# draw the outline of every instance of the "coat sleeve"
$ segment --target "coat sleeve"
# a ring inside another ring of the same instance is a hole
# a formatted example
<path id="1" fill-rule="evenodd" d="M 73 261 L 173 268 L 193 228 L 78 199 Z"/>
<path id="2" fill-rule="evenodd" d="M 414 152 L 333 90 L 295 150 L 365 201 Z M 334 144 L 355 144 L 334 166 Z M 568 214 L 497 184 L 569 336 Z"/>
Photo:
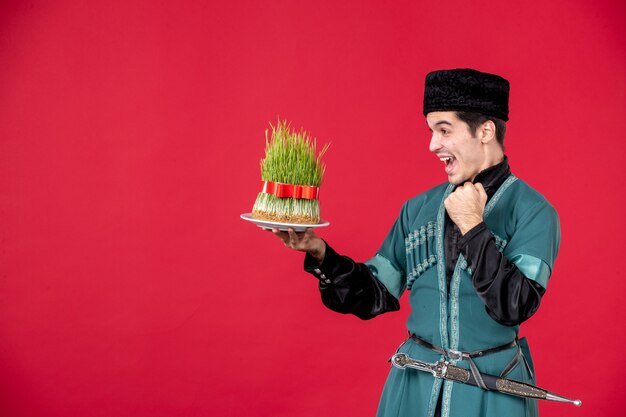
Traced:
<path id="1" fill-rule="evenodd" d="M 500 324 L 511 326 L 518 325 L 532 316 L 538 309 L 541 299 L 545 292 L 559 246 L 560 234 L 558 218 L 553 208 L 545 202 L 530 210 L 520 221 L 504 253 L 498 249 L 495 238 L 484 222 L 478 225 L 459 239 L 458 248 L 461 254 L 465 257 L 472 272 L 472 283 L 478 295 L 483 301 L 489 315 Z"/>
<path id="2" fill-rule="evenodd" d="M 346 314 L 353 314 L 362 319 L 369 319 L 386 312 L 400 310 L 399 300 L 401 295 L 406 287 L 406 280 L 404 270 L 405 249 L 404 240 L 407 216 L 405 203 L 399 217 L 394 224 L 378 252 L 374 257 L 364 263 L 357 263 L 348 257 L 339 255 L 334 249 L 327 244 L 325 258 L 320 266 L 310 254 L 305 256 L 304 269 L 319 279 L 319 287 L 323 304 L 334 311 Z"/>
<path id="3" fill-rule="evenodd" d="M 399 310 L 399 302 L 373 274 L 371 270 L 363 263 L 357 263 L 348 257 L 339 255 L 334 249 L 327 244 L 325 258 L 320 266 L 310 254 L 305 256 L 305 270 L 319 279 L 319 288 L 323 304 L 331 310 L 345 314 L 352 314 L 364 320 L 369 319 L 386 312 Z"/>

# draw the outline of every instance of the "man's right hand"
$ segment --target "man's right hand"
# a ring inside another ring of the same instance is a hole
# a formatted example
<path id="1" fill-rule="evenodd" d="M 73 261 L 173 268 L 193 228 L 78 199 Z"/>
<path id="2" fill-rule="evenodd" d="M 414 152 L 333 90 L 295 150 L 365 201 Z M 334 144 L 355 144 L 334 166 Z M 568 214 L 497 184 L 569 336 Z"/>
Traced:
<path id="1" fill-rule="evenodd" d="M 274 228 L 271 229 L 272 233 L 281 239 L 286 247 L 296 250 L 306 252 L 315 258 L 320 265 L 322 263 L 325 255 L 326 245 L 324 241 L 314 233 L 313 229 L 308 229 L 304 232 L 295 233 L 294 229 L 290 228 L 285 232 Z"/>

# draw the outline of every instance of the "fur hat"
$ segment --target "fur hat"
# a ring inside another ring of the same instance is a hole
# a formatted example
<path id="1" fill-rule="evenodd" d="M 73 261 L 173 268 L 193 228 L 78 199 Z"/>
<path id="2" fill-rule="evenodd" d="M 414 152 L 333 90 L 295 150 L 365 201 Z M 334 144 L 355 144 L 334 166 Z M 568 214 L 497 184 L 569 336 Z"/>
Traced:
<path id="1" fill-rule="evenodd" d="M 471 69 L 453 69 L 436 71 L 427 74 L 425 82 L 424 103 L 423 111 L 424 115 L 431 112 L 440 111 L 466 111 L 479 113 L 508 121 L 508 101 L 510 85 L 507 80 L 497 75 L 481 72 Z"/>

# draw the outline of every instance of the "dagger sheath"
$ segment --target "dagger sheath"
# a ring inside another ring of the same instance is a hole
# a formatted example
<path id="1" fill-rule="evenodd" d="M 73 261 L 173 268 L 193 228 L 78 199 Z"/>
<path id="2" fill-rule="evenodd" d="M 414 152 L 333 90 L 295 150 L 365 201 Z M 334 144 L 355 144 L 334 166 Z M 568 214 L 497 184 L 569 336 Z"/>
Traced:
<path id="1" fill-rule="evenodd" d="M 403 369 L 408 367 L 430 373 L 435 377 L 456 382 L 480 387 L 472 374 L 468 369 L 462 368 L 451 364 L 445 361 L 439 361 L 433 364 L 420 361 L 413 359 L 402 353 L 396 353 L 391 359 L 393 365 L 398 368 Z M 579 400 L 572 400 L 550 392 L 546 390 L 530 384 L 505 378 L 501 378 L 490 374 L 485 374 L 481 372 L 480 376 L 483 380 L 488 390 L 497 391 L 506 394 L 520 397 L 572 403 L 578 407 L 583 403 Z"/>

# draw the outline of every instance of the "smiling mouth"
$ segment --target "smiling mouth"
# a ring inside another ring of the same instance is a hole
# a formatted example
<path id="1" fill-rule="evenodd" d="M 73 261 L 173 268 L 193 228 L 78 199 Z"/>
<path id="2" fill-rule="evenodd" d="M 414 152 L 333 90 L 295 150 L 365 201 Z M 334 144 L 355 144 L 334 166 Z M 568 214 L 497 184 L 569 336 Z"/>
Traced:
<path id="1" fill-rule="evenodd" d="M 454 164 L 456 160 L 454 157 L 450 156 L 446 156 L 444 157 L 439 157 L 440 161 L 444 162 L 445 166 L 445 170 L 447 174 L 450 174 L 454 167 Z"/>

